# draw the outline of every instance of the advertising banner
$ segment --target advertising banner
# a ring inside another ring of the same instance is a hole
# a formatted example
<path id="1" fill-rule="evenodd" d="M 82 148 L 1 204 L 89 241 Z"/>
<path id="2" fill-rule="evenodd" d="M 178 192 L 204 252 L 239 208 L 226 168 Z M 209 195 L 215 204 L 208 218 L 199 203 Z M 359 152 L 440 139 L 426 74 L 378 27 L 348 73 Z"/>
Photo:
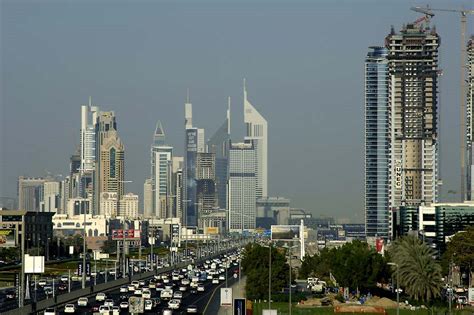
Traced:
<path id="1" fill-rule="evenodd" d="M 242 298 L 235 298 L 234 301 L 233 314 L 236 315 L 245 315 L 246 313 L 246 299 Z"/>
<path id="2" fill-rule="evenodd" d="M 220 291 L 221 296 L 221 300 L 220 305 L 223 306 L 232 306 L 233 299 L 232 294 L 232 288 L 221 288 Z"/>
<path id="3" fill-rule="evenodd" d="M 32 274 L 40 273 L 44 273 L 44 256 L 31 256 L 27 254 L 25 254 L 25 273 L 34 273 Z"/>
<path id="4" fill-rule="evenodd" d="M 124 240 L 122 239 L 129 240 L 133 240 L 140 239 L 140 230 L 128 229 L 129 230 L 117 229 L 116 230 L 112 230 L 112 240 Z"/>
<path id="5" fill-rule="evenodd" d="M 15 247 L 15 229 L 0 229 L 0 247 Z"/>
<path id="6" fill-rule="evenodd" d="M 300 226 L 298 225 L 272 225 L 271 228 L 271 239 L 273 240 L 288 241 L 294 241 L 299 240 L 300 236 Z"/>

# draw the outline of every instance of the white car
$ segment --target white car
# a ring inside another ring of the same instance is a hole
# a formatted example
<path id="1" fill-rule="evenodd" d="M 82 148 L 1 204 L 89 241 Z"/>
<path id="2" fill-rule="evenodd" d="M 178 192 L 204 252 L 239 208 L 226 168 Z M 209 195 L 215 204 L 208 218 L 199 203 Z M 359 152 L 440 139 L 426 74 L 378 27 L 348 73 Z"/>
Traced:
<path id="1" fill-rule="evenodd" d="M 219 275 L 219 279 L 220 281 L 224 281 L 225 280 L 225 276 L 223 275 Z"/>
<path id="2" fill-rule="evenodd" d="M 64 282 L 68 282 L 69 280 L 69 276 L 67 275 L 63 275 L 60 277 L 60 281 Z"/>
<path id="3" fill-rule="evenodd" d="M 120 306 L 121 309 L 128 309 L 129 307 L 129 303 L 126 301 L 122 301 L 124 302 L 121 302 L 119 306 Z"/>
<path id="4" fill-rule="evenodd" d="M 44 311 L 44 315 L 56 315 L 56 312 L 54 308 L 48 308 Z"/>
<path id="5" fill-rule="evenodd" d="M 75 313 L 75 306 L 72 304 L 66 304 L 64 309 L 64 313 Z"/>
<path id="6" fill-rule="evenodd" d="M 204 292 L 205 290 L 205 286 L 201 284 L 197 286 L 197 291 L 200 292 Z"/>
<path id="7" fill-rule="evenodd" d="M 164 289 L 166 290 L 162 290 L 160 294 L 160 298 L 163 299 L 171 299 L 173 295 L 173 290 L 169 289 Z"/>
<path id="8" fill-rule="evenodd" d="M 213 278 L 212 280 L 212 284 L 219 284 L 219 279 L 217 278 Z"/>
<path id="9" fill-rule="evenodd" d="M 190 280 L 186 278 L 185 278 L 181 280 L 181 284 L 185 285 L 189 285 L 190 284 Z"/>
<path id="10" fill-rule="evenodd" d="M 77 304 L 78 307 L 86 307 L 88 304 L 88 298 L 86 297 L 82 297 L 78 299 Z"/>
<path id="11" fill-rule="evenodd" d="M 144 309 L 147 311 L 151 311 L 153 308 L 153 301 L 149 299 L 146 299 L 144 302 Z"/>
<path id="12" fill-rule="evenodd" d="M 135 290 L 135 286 L 133 284 L 129 284 L 127 287 L 128 291 L 130 292 L 134 292 Z"/>
<path id="13" fill-rule="evenodd" d="M 117 306 L 113 306 L 112 309 L 112 314 L 115 315 L 119 315 L 120 313 L 120 308 Z"/>
<path id="14" fill-rule="evenodd" d="M 198 313 L 198 309 L 196 305 L 190 305 L 186 308 L 186 312 L 189 314 L 193 314 Z"/>
<path id="15" fill-rule="evenodd" d="M 99 308 L 99 313 L 102 314 L 110 314 L 110 313 L 112 309 L 110 306 L 101 305 Z"/>
<path id="16" fill-rule="evenodd" d="M 96 301 L 105 301 L 107 297 L 106 298 L 106 294 L 101 292 L 102 293 L 98 293 L 95 298 Z"/>
<path id="17" fill-rule="evenodd" d="M 108 306 L 113 307 L 114 305 L 114 300 L 112 299 L 107 299 L 105 300 L 103 305 L 106 306 Z"/>
<path id="18" fill-rule="evenodd" d="M 150 299 L 151 297 L 151 291 L 148 289 L 143 289 L 142 293 L 142 297 L 146 299 Z"/>
<path id="19" fill-rule="evenodd" d="M 182 285 L 179 287 L 179 291 L 186 292 L 187 290 L 187 286 L 186 285 Z"/>
<path id="20" fill-rule="evenodd" d="M 142 289 L 140 288 L 136 289 L 135 288 L 134 295 L 138 296 L 141 296 L 142 294 Z"/>
<path id="21" fill-rule="evenodd" d="M 140 284 L 139 281 L 132 281 L 131 283 L 135 288 L 139 288 Z"/>
<path id="22" fill-rule="evenodd" d="M 40 286 L 45 286 L 47 283 L 46 279 L 41 279 L 36 283 Z"/>
<path id="23" fill-rule="evenodd" d="M 173 299 L 182 299 L 183 297 L 183 293 L 180 291 L 175 291 L 173 294 Z"/>
<path id="24" fill-rule="evenodd" d="M 179 309 L 180 305 L 180 300 L 176 299 L 173 299 L 168 302 L 168 307 L 171 309 Z"/>
<path id="25" fill-rule="evenodd" d="M 120 293 L 128 293 L 128 291 L 129 291 L 127 286 L 121 286 L 120 289 Z"/>

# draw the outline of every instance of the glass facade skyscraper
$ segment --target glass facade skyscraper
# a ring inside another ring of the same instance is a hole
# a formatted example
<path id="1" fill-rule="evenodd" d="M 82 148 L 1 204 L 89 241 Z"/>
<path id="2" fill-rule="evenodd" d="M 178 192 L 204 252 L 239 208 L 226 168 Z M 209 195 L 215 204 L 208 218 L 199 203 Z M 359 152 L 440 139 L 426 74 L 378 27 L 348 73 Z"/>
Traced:
<path id="1" fill-rule="evenodd" d="M 370 51 L 367 55 L 365 62 L 365 198 L 366 232 L 367 236 L 372 237 L 377 236 L 389 239 L 390 231 L 389 188 L 390 138 L 390 123 L 388 93 L 388 50 L 383 47 L 370 47 Z"/>

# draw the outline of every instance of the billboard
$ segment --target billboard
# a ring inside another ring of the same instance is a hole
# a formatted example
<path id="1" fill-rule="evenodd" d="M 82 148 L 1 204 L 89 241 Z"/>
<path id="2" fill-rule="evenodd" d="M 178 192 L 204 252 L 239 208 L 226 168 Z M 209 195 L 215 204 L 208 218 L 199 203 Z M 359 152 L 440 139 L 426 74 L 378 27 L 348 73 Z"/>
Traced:
<path id="1" fill-rule="evenodd" d="M 31 256 L 27 254 L 25 254 L 25 273 L 34 273 L 32 274 L 40 273 L 44 273 L 44 256 Z"/>
<path id="2" fill-rule="evenodd" d="M 129 240 L 133 240 L 140 239 L 140 230 L 129 229 L 127 230 L 119 229 L 116 229 L 112 230 L 112 240 L 122 240 L 124 239 Z"/>
<path id="3" fill-rule="evenodd" d="M 300 226 L 298 225 L 272 225 L 271 228 L 271 240 L 292 241 L 299 240 L 300 236 Z"/>
<path id="4" fill-rule="evenodd" d="M 219 234 L 219 228 L 217 227 L 204 227 L 206 228 L 204 230 L 205 234 L 210 234 L 214 235 Z"/>
<path id="5" fill-rule="evenodd" d="M 15 229 L 0 229 L 0 247 L 15 247 Z"/>
<path id="6" fill-rule="evenodd" d="M 220 305 L 223 306 L 232 306 L 233 302 L 232 293 L 232 288 L 221 288 L 220 291 L 221 300 Z"/>
<path id="7" fill-rule="evenodd" d="M 133 314 L 140 313 L 144 313 L 144 300 L 142 297 L 132 296 L 130 297 L 129 298 L 129 313 Z"/>

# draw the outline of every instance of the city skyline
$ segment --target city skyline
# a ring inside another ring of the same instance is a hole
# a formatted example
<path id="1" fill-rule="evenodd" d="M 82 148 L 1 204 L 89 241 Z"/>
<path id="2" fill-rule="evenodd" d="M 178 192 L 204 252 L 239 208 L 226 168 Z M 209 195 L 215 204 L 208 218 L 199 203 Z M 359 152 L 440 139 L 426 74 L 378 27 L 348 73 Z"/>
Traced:
<path id="1" fill-rule="evenodd" d="M 297 73 L 278 80 L 270 80 L 265 71 L 278 60 L 284 60 L 281 54 L 276 53 L 276 60 L 250 59 L 250 63 L 259 70 L 252 71 L 247 67 L 235 73 L 222 73 L 216 77 L 225 82 L 220 84 L 214 79 L 202 84 L 198 79 L 202 71 L 194 67 L 187 78 L 174 78 L 166 83 L 159 77 L 157 84 L 142 81 L 143 86 L 133 85 L 131 92 L 138 101 L 133 107 L 133 98 L 119 99 L 124 96 L 103 75 L 100 83 L 86 84 L 68 97 L 59 95 L 52 85 L 40 94 L 34 87 L 31 93 L 40 104 L 51 103 L 48 108 L 57 108 L 61 114 L 57 117 L 38 112 L 37 119 L 47 125 L 56 124 L 55 134 L 20 113 L 31 105 L 26 105 L 28 98 L 22 97 L 10 86 L 19 79 L 13 74 L 12 83 L 5 83 L 2 112 L 13 119 L 3 124 L 1 142 L 2 154 L 1 179 L 1 197 L 15 196 L 16 179 L 21 175 L 32 176 L 45 175 L 44 169 L 66 175 L 68 157 L 73 153 L 78 142 L 77 132 L 80 126 L 78 116 L 79 108 L 90 94 L 99 107 L 115 111 L 120 123 L 120 136 L 126 147 L 126 179 L 134 180 L 127 190 L 140 194 L 142 200 L 142 185 L 149 172 L 149 136 L 157 119 L 161 119 L 177 155 L 183 156 L 182 105 L 188 86 L 194 106 L 194 125 L 205 127 L 208 135 L 221 125 L 227 105 L 227 95 L 231 94 L 233 102 L 232 117 L 238 117 L 232 123 L 232 139 L 237 142 L 244 137 L 242 115 L 241 79 L 246 76 L 251 101 L 269 122 L 269 196 L 281 195 L 290 198 L 292 207 L 301 207 L 316 214 L 330 214 L 363 222 L 363 85 L 359 82 L 363 76 L 363 59 L 369 45 L 383 45 L 383 39 L 389 32 L 391 22 L 397 30 L 404 24 L 416 19 L 419 15 L 408 10 L 412 3 L 404 2 L 395 6 L 400 15 L 390 19 L 385 16 L 386 12 L 377 12 L 388 20 L 381 29 L 357 41 L 357 52 L 350 57 L 353 63 L 348 69 L 357 72 L 347 78 L 326 72 L 328 81 L 335 87 L 330 87 L 317 79 L 312 81 L 298 80 L 291 84 Z M 442 38 L 441 67 L 446 73 L 441 85 L 441 170 L 445 185 L 440 199 L 446 200 L 446 190 L 459 190 L 458 151 L 458 83 L 457 50 L 444 47 L 458 47 L 457 18 L 438 15 L 433 20 Z M 44 132 L 43 142 L 31 141 L 17 134 L 27 147 L 16 146 L 9 137 L 13 123 L 25 127 L 25 131 Z M 335 95 L 332 99 L 322 93 L 324 89 L 334 93 L 340 79 L 356 88 L 347 86 L 348 96 Z M 255 9 L 272 21 L 285 14 L 284 10 L 262 8 L 262 4 Z M 18 61 L 11 55 L 19 45 L 6 49 L 6 61 L 13 60 L 12 64 L 5 64 L 7 72 L 18 68 Z M 288 161 L 300 160 L 301 166 L 310 172 L 295 169 Z M 160 93 L 152 96 L 149 91 L 152 85 L 160 85 Z M 295 9 L 295 14 L 303 14 L 305 23 L 309 23 L 312 12 L 305 14 Z M 321 62 L 315 59 L 310 72 L 315 74 Z M 335 122 L 338 117 L 343 121 L 338 127 L 329 125 L 325 120 Z M 11 33 L 12 26 L 7 23 L 6 34 L 22 34 L 21 30 Z M 35 161 L 29 165 L 23 162 L 30 155 L 35 157 Z M 291 73 L 290 68 L 282 66 L 281 73 Z M 147 91 L 146 97 L 136 97 L 142 90 Z M 315 108 L 301 105 L 310 100 Z M 71 80 L 71 85 L 78 83 L 67 76 L 60 80 Z M 342 105 L 343 110 L 335 111 L 330 108 Z M 344 185 L 334 179 L 344 177 Z M 7 43 L 18 39 L 7 37 Z M 192 18 L 200 17 L 198 8 L 196 13 Z M 270 35 L 271 43 L 276 43 L 276 39 Z M 299 110 L 287 110 L 285 106 L 292 107 Z M 331 11 L 331 5 L 326 3 L 326 9 Z M 452 104 L 452 110 L 447 110 L 447 104 Z M 341 189 L 347 191 L 339 198 Z M 301 65 L 296 64 L 296 69 L 302 70 Z M 332 137 L 331 141 L 324 140 L 324 137 Z M 379 24 L 382 16 L 375 18 Z M 289 40 L 298 45 L 298 40 Z M 24 11 L 22 17 L 29 16 Z M 327 53 L 327 48 L 319 48 Z M 337 164 L 343 165 L 337 170 Z"/>

